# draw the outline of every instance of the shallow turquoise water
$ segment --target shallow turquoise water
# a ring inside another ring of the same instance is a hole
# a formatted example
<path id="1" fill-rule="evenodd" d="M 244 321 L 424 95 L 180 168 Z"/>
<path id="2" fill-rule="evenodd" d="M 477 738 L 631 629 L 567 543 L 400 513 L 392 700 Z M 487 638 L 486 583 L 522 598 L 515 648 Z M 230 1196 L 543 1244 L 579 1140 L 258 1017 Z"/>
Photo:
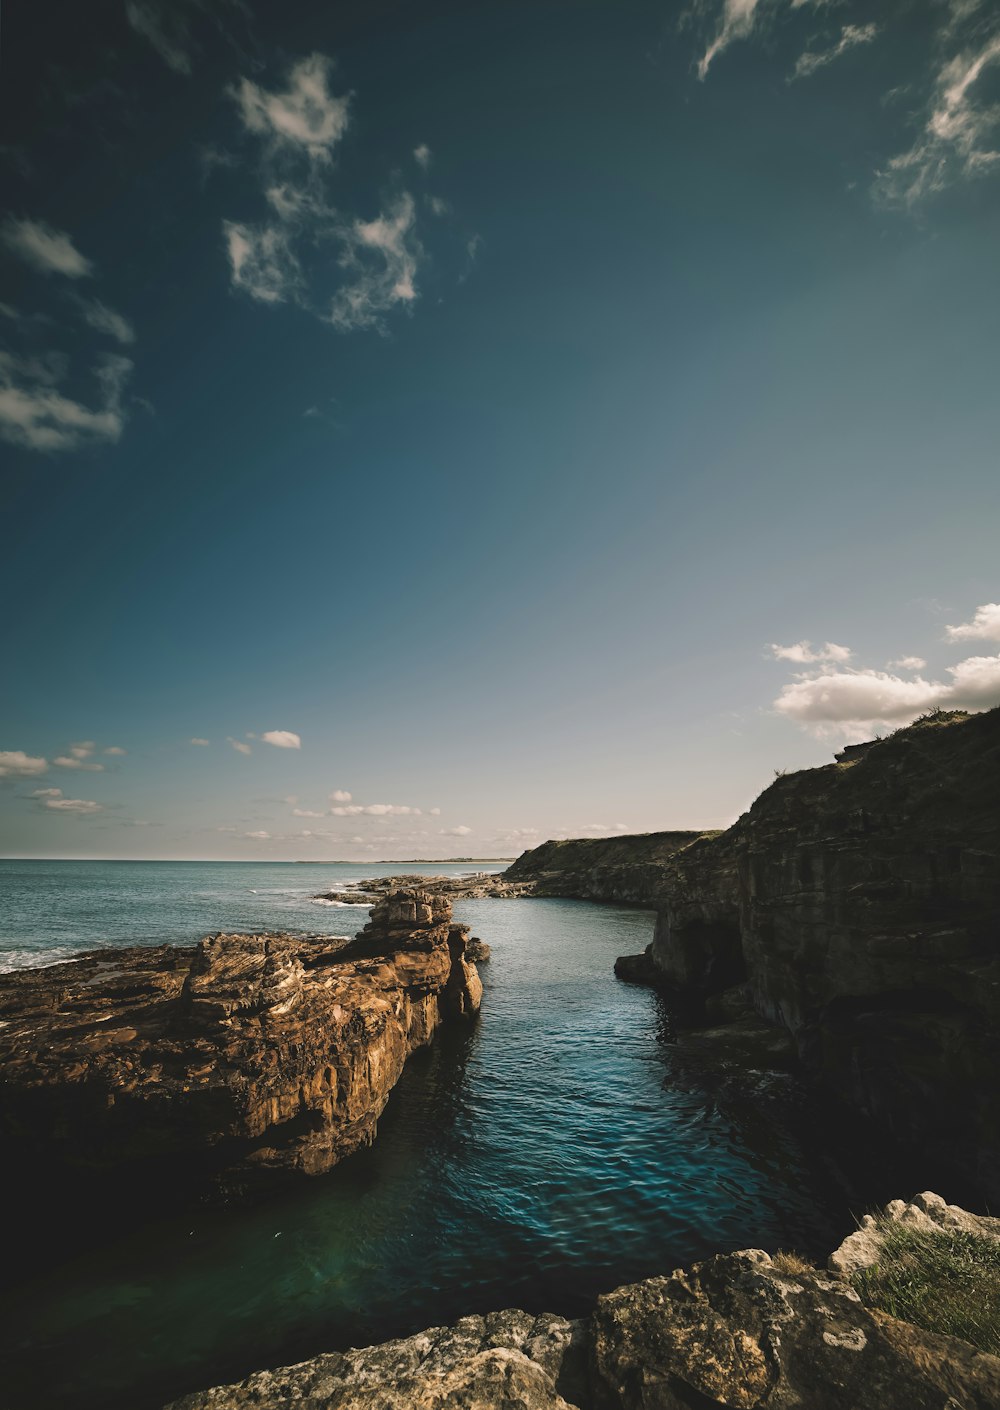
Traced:
<path id="1" fill-rule="evenodd" d="M 669 1018 L 656 996 L 613 979 L 614 956 L 643 949 L 652 931 L 648 913 L 555 900 L 467 902 L 456 910 L 493 948 L 481 1018 L 469 1028 L 452 1029 L 411 1062 L 386 1111 L 376 1145 L 323 1178 L 297 1184 L 266 1204 L 169 1218 L 123 1216 L 129 1226 L 100 1229 L 96 1249 L 61 1264 L 49 1255 L 30 1282 L 9 1290 L 0 1313 L 5 1394 L 11 1407 L 158 1406 L 175 1394 L 316 1353 L 412 1332 L 475 1311 L 508 1306 L 582 1314 L 600 1291 L 725 1249 L 750 1245 L 824 1251 L 850 1227 L 848 1204 L 860 1202 L 812 1141 L 807 1121 L 788 1124 L 785 1104 L 735 1105 L 712 1078 L 700 1079 L 670 1040 Z M 308 894 L 337 879 L 332 868 L 179 864 L 14 864 L 19 876 L 7 879 L 3 941 L 11 955 L 137 940 L 190 939 L 209 930 L 240 927 L 352 932 L 365 917 L 359 910 L 315 908 Z"/>

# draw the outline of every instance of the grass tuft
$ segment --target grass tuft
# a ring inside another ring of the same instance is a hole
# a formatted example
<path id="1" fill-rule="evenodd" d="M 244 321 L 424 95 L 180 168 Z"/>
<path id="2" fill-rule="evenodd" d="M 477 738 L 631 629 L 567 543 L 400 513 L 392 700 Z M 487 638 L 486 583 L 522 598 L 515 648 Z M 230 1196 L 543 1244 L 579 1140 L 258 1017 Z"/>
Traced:
<path id="1" fill-rule="evenodd" d="M 772 1256 L 772 1263 L 779 1273 L 789 1276 L 799 1276 L 816 1272 L 815 1265 L 802 1255 L 794 1251 L 779 1250 Z"/>
<path id="2" fill-rule="evenodd" d="M 958 1337 L 983 1350 L 1000 1356 L 1000 1242 L 967 1232 L 916 1229 L 892 1220 L 879 1221 L 878 1232 L 883 1244 L 878 1263 L 853 1275 L 851 1280 L 863 1303 L 927 1330 Z"/>

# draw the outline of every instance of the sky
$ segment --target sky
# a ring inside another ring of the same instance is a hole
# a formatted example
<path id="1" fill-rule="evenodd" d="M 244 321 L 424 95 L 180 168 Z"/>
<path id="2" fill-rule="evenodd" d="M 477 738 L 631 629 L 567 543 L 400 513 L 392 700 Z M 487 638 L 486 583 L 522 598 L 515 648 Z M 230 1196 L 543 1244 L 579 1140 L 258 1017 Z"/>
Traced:
<path id="1" fill-rule="evenodd" d="M 4 531 L 0 708 L 0 856 L 347 860 L 512 855 L 549 837 L 728 825 L 780 771 L 827 763 L 835 749 L 938 707 L 980 709 L 1000 703 L 1000 11 L 986 0 L 695 0 L 559 0 L 269 5 L 249 0 L 11 0 L 5 11 L 0 128 L 0 453 Z"/>

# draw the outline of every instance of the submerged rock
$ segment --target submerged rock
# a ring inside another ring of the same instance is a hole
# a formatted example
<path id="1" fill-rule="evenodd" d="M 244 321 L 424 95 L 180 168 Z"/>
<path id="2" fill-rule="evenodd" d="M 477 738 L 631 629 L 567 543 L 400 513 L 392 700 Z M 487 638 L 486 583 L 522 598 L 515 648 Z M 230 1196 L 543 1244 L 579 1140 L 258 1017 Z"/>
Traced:
<path id="1" fill-rule="evenodd" d="M 746 1250 L 713 1257 L 691 1268 L 623 1287 L 600 1298 L 591 1317 L 575 1322 L 516 1311 L 464 1318 L 450 1329 L 435 1328 L 401 1341 L 321 1357 L 177 1400 L 166 1410 L 238 1410 L 294 1404 L 318 1410 L 639 1410 L 940 1410 L 994 1410 L 1000 1402 L 1000 1360 L 958 1339 L 922 1330 L 865 1306 L 848 1281 L 784 1256 Z"/>
<path id="2" fill-rule="evenodd" d="M 152 1193 L 175 1183 L 197 1189 L 209 1183 L 228 1192 L 292 1171 L 316 1175 L 373 1139 L 378 1118 L 411 1052 L 428 1042 L 442 1022 L 476 1013 L 483 993 L 478 973 L 465 954 L 467 927 L 453 924 L 448 899 L 405 890 L 381 900 L 355 942 L 284 935 L 213 935 L 195 946 L 98 950 L 67 963 L 0 977 L 0 1127 L 5 1141 L 7 1172 L 29 1183 L 34 1174 L 72 1173 L 71 1199 L 87 1176 L 125 1185 L 139 1175 Z"/>

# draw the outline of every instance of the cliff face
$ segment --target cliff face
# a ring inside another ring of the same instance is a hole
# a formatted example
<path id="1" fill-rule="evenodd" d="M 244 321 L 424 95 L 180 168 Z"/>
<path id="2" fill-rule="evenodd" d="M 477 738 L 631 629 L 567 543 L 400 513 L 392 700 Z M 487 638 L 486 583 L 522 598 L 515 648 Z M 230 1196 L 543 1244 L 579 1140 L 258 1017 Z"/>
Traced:
<path id="1" fill-rule="evenodd" d="M 880 1122 L 889 1135 L 920 1144 L 972 1178 L 991 1197 L 1000 1198 L 1000 824 L 1000 709 L 985 714 L 931 718 L 862 748 L 852 748 L 831 765 L 777 779 L 728 832 L 677 853 L 663 891 L 651 957 L 660 980 L 696 1003 L 728 986 L 745 981 L 757 1012 L 791 1030 L 806 1073 Z"/>
<path id="2" fill-rule="evenodd" d="M 452 924 L 448 899 L 407 891 L 382 900 L 359 939 L 346 945 L 281 935 L 215 935 L 190 948 L 161 947 L 95 951 L 77 960 L 0 978 L 0 1130 L 4 1134 L 8 1173 L 59 1170 L 126 1181 L 139 1172 L 153 1189 L 174 1176 L 195 1188 L 211 1181 L 227 1191 L 289 1170 L 317 1174 L 371 1140 L 380 1114 L 409 1054 L 429 1041 L 442 1021 L 476 1012 L 483 992 L 475 967 L 465 959 L 466 927 Z"/>
<path id="3" fill-rule="evenodd" d="M 530 883 L 533 895 L 652 905 L 663 894 L 670 875 L 671 862 L 676 853 L 704 835 L 695 831 L 616 836 L 608 838 L 549 841 L 521 855 L 503 874 L 503 880 L 513 883 Z"/>

